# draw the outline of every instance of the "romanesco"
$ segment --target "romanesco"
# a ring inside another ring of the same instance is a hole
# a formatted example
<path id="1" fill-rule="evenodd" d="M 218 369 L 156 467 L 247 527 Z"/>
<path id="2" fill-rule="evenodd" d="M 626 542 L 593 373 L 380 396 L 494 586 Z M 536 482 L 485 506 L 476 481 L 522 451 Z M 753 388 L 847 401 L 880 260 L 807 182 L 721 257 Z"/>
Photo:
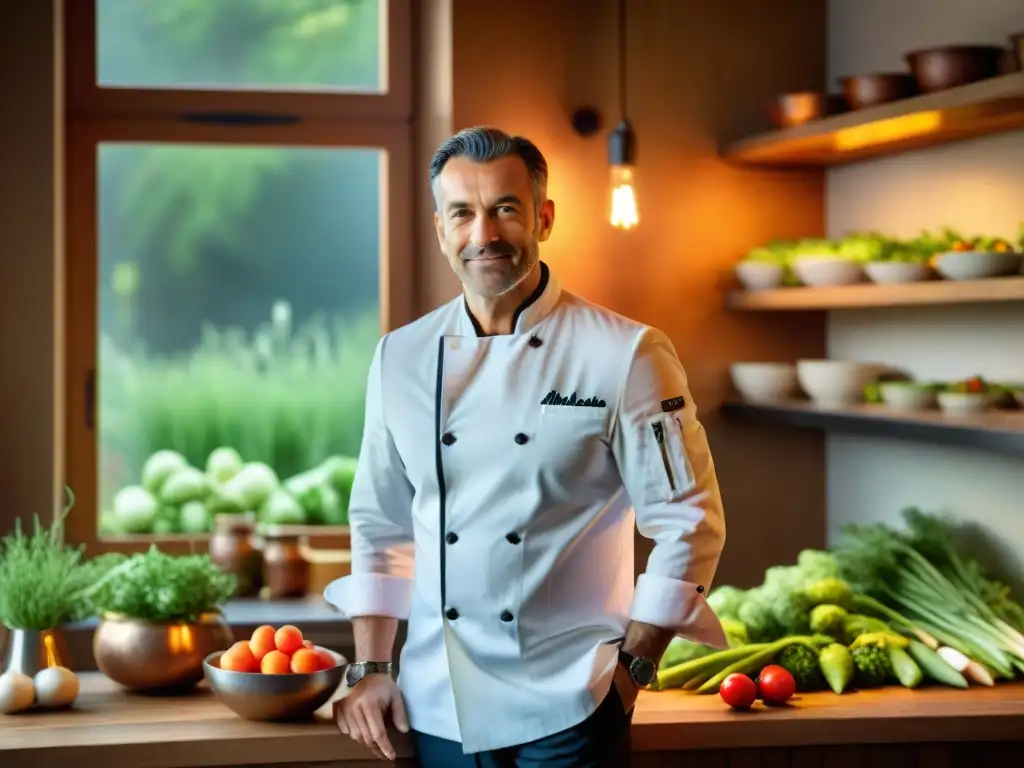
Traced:
<path id="1" fill-rule="evenodd" d="M 853 597 L 853 591 L 848 583 L 838 578 L 829 577 L 812 582 L 806 586 L 805 592 L 810 601 L 814 605 L 830 604 L 839 606 L 848 610 L 852 607 Z"/>
<path id="2" fill-rule="evenodd" d="M 876 645 L 863 645 L 853 650 L 851 654 L 855 671 L 855 680 L 858 687 L 865 688 L 878 687 L 884 685 L 891 676 L 893 671 L 890 660 L 885 650 Z"/>
<path id="3" fill-rule="evenodd" d="M 848 614 L 846 610 L 839 605 L 829 604 L 821 604 L 812 609 L 810 616 L 810 627 L 813 632 L 822 634 L 845 640 L 845 621 Z"/>
<path id="4" fill-rule="evenodd" d="M 800 692 L 808 692 L 820 690 L 824 687 L 825 683 L 820 666 L 818 651 L 804 643 L 795 643 L 784 648 L 777 657 L 775 662 L 791 673 L 796 684 L 796 690 Z"/>

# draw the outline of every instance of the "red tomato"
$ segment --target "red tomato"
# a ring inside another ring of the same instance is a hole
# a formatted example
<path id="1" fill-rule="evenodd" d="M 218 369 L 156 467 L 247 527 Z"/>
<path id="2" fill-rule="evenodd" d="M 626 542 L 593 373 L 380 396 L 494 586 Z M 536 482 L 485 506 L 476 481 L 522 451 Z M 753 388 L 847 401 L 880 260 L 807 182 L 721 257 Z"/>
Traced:
<path id="1" fill-rule="evenodd" d="M 720 687 L 720 696 L 729 706 L 738 709 L 747 709 L 753 704 L 757 697 L 757 687 L 753 680 L 746 675 L 739 673 L 735 673 L 728 676 L 722 683 Z"/>
<path id="2" fill-rule="evenodd" d="M 795 680 L 789 671 L 779 665 L 770 665 L 761 670 L 758 682 L 758 686 L 760 697 L 765 704 L 772 705 L 781 705 L 790 699 L 795 691 Z"/>

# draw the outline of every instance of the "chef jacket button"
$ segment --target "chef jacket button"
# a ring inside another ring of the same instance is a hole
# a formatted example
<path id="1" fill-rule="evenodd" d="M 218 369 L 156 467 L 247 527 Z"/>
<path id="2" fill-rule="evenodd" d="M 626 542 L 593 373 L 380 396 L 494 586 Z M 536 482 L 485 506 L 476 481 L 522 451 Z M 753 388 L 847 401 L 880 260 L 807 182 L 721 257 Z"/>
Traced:
<path id="1" fill-rule="evenodd" d="M 446 542 L 449 544 L 453 544 L 457 542 L 459 537 L 456 533 L 452 532 L 448 532 L 445 537 Z"/>
<path id="2" fill-rule="evenodd" d="M 509 543 L 515 545 L 520 544 L 521 540 L 520 536 L 514 531 L 507 534 L 506 538 Z"/>
<path id="3" fill-rule="evenodd" d="M 449 446 L 456 442 L 455 435 L 449 432 L 445 432 L 441 437 L 441 441 L 444 445 Z"/>
<path id="4" fill-rule="evenodd" d="M 510 611 L 506 610 L 502 612 L 500 617 L 503 622 L 511 622 L 514 618 L 513 614 Z"/>
<path id="5" fill-rule="evenodd" d="M 540 338 L 534 335 L 530 337 L 528 343 L 533 348 L 537 348 L 541 346 L 543 342 Z"/>
<path id="6" fill-rule="evenodd" d="M 515 442 L 519 445 L 525 445 L 529 441 L 529 437 L 523 433 L 517 433 L 514 438 Z"/>
<path id="7" fill-rule="evenodd" d="M 458 619 L 459 615 L 458 611 L 454 608 L 448 608 L 445 613 L 446 618 L 452 621 Z"/>

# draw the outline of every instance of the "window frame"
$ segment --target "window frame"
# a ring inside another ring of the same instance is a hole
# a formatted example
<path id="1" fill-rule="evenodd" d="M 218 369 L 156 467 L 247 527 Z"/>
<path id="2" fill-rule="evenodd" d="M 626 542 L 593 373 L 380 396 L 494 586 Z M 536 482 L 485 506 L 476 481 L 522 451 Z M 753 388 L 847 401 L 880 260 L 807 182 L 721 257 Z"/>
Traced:
<path id="1" fill-rule="evenodd" d="M 103 87 L 97 83 L 96 48 L 96 0 L 67 0 L 64 14 L 67 104 L 68 111 L 77 115 L 119 115 L 178 116 L 187 113 L 246 112 L 299 115 L 307 119 L 339 119 L 346 118 L 411 121 L 413 112 L 412 64 L 413 60 L 412 0 L 379 0 L 384 6 L 381 34 L 386 43 L 382 66 L 382 92 L 228 89 L 224 90 L 159 88 Z"/>
<path id="2" fill-rule="evenodd" d="M 411 106 L 412 71 L 393 65 L 411 63 L 412 46 L 409 37 L 410 0 L 386 0 L 389 19 L 398 20 L 398 41 L 393 36 L 388 46 L 391 83 L 402 85 L 386 95 L 255 92 L 117 90 L 113 98 L 101 88 L 83 88 L 81 77 L 82 42 L 95 43 L 94 22 L 82 14 L 95 9 L 95 0 L 68 0 L 70 11 L 65 17 L 65 50 L 76 53 L 65 57 L 68 96 L 65 114 L 65 236 L 63 277 L 64 321 L 64 479 L 76 494 L 76 507 L 65 523 L 67 541 L 86 545 L 90 555 L 113 551 L 129 553 L 143 550 L 154 542 L 171 554 L 205 549 L 209 535 L 146 536 L 100 538 L 98 530 L 99 448 L 95 393 L 98 358 L 98 146 L 104 142 L 151 142 L 380 149 L 381 153 L 380 298 L 382 332 L 386 332 L 415 319 L 415 252 L 414 132 L 406 110 Z M 180 119 L 181 113 L 225 112 L 225 103 L 219 99 L 230 92 L 232 108 L 261 113 L 285 111 L 292 119 L 272 124 L 230 124 Z M 316 536 L 317 546 L 348 548 L 348 528 L 326 526 Z M 408 43 L 398 52 L 402 39 Z"/>

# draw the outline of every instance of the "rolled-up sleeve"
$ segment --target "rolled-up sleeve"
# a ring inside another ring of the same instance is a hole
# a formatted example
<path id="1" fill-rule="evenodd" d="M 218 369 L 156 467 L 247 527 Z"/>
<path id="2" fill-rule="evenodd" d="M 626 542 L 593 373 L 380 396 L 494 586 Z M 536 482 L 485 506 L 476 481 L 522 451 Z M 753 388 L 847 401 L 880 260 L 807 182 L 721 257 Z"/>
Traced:
<path id="1" fill-rule="evenodd" d="M 406 619 L 409 613 L 412 589 L 413 561 L 412 504 L 413 492 L 385 418 L 383 388 L 384 349 L 388 338 L 386 334 L 377 345 L 367 380 L 363 437 L 349 504 L 349 519 L 352 559 L 352 574 L 327 584 L 324 598 L 347 617 L 378 616 Z"/>
<path id="2" fill-rule="evenodd" d="M 705 600 L 714 577 L 725 540 L 725 522 L 716 474 L 705 431 L 699 420 L 683 368 L 669 338 L 657 329 L 647 328 L 638 336 L 619 396 L 612 445 L 620 473 L 635 510 L 639 533 L 655 543 L 644 572 L 639 576 L 630 611 L 630 619 L 668 629 L 685 638 L 714 647 L 726 648 L 727 641 L 719 620 Z"/>

